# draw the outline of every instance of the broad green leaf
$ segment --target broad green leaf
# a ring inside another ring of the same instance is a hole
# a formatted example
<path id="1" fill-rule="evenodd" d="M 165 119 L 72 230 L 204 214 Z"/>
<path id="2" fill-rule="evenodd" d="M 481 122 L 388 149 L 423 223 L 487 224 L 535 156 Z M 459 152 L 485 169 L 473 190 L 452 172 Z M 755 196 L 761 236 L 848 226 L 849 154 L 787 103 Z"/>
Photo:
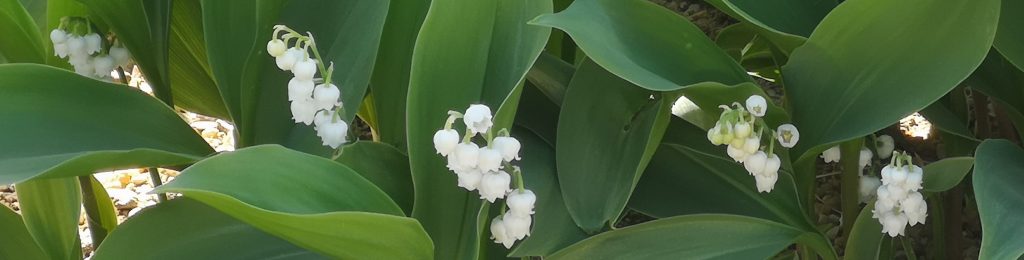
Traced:
<path id="1" fill-rule="evenodd" d="M 885 234 L 882 230 L 882 226 L 878 220 L 872 217 L 873 201 L 867 204 L 861 211 L 856 219 L 852 231 L 847 240 L 846 244 L 844 257 L 847 259 L 881 259 L 880 250 Z"/>
<path id="2" fill-rule="evenodd" d="M 667 91 L 679 89 L 698 82 L 713 81 L 731 85 L 751 81 L 746 72 L 701 31 L 684 17 L 646 0 L 588 0 L 574 2 L 564 11 L 556 14 L 539 16 L 531 23 L 560 29 L 568 33 L 593 61 L 615 74 L 641 87 L 657 91 Z"/>
<path id="3" fill-rule="evenodd" d="M 73 177 L 33 180 L 17 183 L 17 193 L 21 209 L 22 217 L 29 232 L 38 244 L 51 259 L 81 259 L 81 245 L 78 241 L 78 225 L 81 209 L 82 198 L 78 180 Z"/>
<path id="4" fill-rule="evenodd" d="M 992 50 L 978 69 L 968 78 L 967 83 L 973 90 L 977 90 L 985 94 L 998 102 L 1001 106 L 1006 108 L 1007 114 L 1020 125 L 1019 119 L 1024 118 L 1024 90 L 1020 87 L 1024 82 L 1024 73 L 1008 61 L 1005 57 L 994 50 Z M 1024 128 L 1018 128 L 1018 133 L 1024 134 Z"/>
<path id="5" fill-rule="evenodd" d="M 0 39 L 0 55 L 3 55 L 7 62 L 16 63 L 45 63 L 47 53 L 40 30 L 33 18 L 18 0 L 0 0 L 0 35 L 4 35 Z M 48 34 L 46 38 L 49 42 Z"/>
<path id="6" fill-rule="evenodd" d="M 564 98 L 565 92 L 575 72 L 575 67 L 555 56 L 547 53 L 542 53 L 539 57 L 537 61 L 529 71 L 526 76 L 530 83 L 538 89 L 554 103 L 561 104 Z"/>
<path id="7" fill-rule="evenodd" d="M 8 207 L 0 205 L 0 230 L 3 230 L 4 234 L 0 244 L 0 259 L 15 259 L 38 260 L 47 259 L 47 255 L 38 245 L 27 229 L 23 221 L 22 217 Z"/>
<path id="8" fill-rule="evenodd" d="M 556 153 L 559 182 L 566 205 L 576 224 L 589 233 L 596 233 L 616 219 L 625 207 L 630 195 L 658 145 L 669 121 L 671 101 L 667 101 L 665 96 L 636 86 L 625 80 L 619 78 L 591 61 L 584 61 L 576 73 L 566 93 L 558 121 Z"/>
<path id="9" fill-rule="evenodd" d="M 387 144 L 361 141 L 344 147 L 336 161 L 347 166 L 374 184 L 391 197 L 403 210 L 408 215 L 412 212 L 413 200 L 413 188 L 410 173 L 408 157 L 399 150 Z"/>
<path id="10" fill-rule="evenodd" d="M 1020 189 L 1020 185 L 1024 182 L 1024 175 L 1019 174 L 1024 171 L 1024 150 L 1009 141 L 1003 140 L 985 140 L 977 149 L 973 182 L 983 233 L 979 259 L 1016 259 L 1024 255 L 1024 240 L 1018 239 L 1020 234 L 1024 232 L 1024 218 L 1019 217 L 1024 211 L 1024 190 Z"/>
<path id="11" fill-rule="evenodd" d="M 752 25 L 754 30 L 760 35 L 772 43 L 787 56 L 793 49 L 803 44 L 823 18 L 838 4 L 835 0 L 767 0 L 763 1 L 751 0 L 705 0 L 718 9 L 747 24 Z"/>
<path id="12" fill-rule="evenodd" d="M 169 76 L 173 86 L 172 91 L 174 99 L 176 105 L 192 112 L 224 119 L 230 119 L 227 109 L 214 81 L 208 61 L 202 25 L 202 15 L 200 2 L 196 0 L 186 0 L 184 1 L 173 1 L 172 6 L 168 56 Z"/>
<path id="13" fill-rule="evenodd" d="M 126 221 L 99 247 L 92 259 L 100 260 L 109 259 L 226 259 L 328 259 L 323 256 L 296 246 L 282 239 L 266 233 L 204 204 L 188 198 L 180 198 L 165 202 L 144 210 Z"/>
<path id="14" fill-rule="evenodd" d="M 947 190 L 959 184 L 970 171 L 974 164 L 974 158 L 970 157 L 953 157 L 940 160 L 929 164 L 923 167 L 924 174 L 923 183 L 923 190 L 931 192 L 939 192 Z"/>
<path id="15" fill-rule="evenodd" d="M 531 83 L 527 82 L 526 86 L 523 90 L 521 97 L 524 104 L 530 104 L 526 106 L 520 106 L 516 114 L 515 125 L 531 131 L 552 147 L 556 144 L 557 134 L 557 127 L 561 103 L 554 103 L 535 86 Z"/>
<path id="16" fill-rule="evenodd" d="M 349 168 L 327 159 L 291 150 L 275 145 L 261 145 L 214 156 L 186 168 L 174 181 L 157 188 L 154 192 L 177 192 L 202 202 L 263 231 L 310 250 L 335 258 L 362 258 L 383 259 L 406 258 L 429 258 L 433 253 L 433 245 L 422 227 L 413 219 L 402 217 L 402 211 L 385 193 Z"/>
<path id="17" fill-rule="evenodd" d="M 0 121 L 15 127 L 6 128 L 4 135 L 0 135 L 0 158 L 0 183 L 13 183 L 41 177 L 63 177 L 85 175 L 101 170 L 148 166 L 171 166 L 191 163 L 212 152 L 206 142 L 171 109 L 157 100 L 136 89 L 86 78 L 67 71 L 41 65 L 18 64 L 14 65 L 0 65 L 0 77 L 6 81 L 0 91 Z"/>
<path id="18" fill-rule="evenodd" d="M 118 224 L 117 217 L 117 211 L 114 206 L 110 196 L 102 184 L 93 176 L 78 176 L 79 184 L 82 190 L 82 202 L 86 219 L 93 243 L 93 248 L 102 243 L 112 230 L 116 228 Z"/>
<path id="19" fill-rule="evenodd" d="M 967 126 L 966 123 L 959 119 L 950 109 L 940 102 L 935 102 L 918 112 L 923 116 L 937 128 L 942 131 L 955 135 L 964 139 L 980 142 L 981 141 L 976 139 L 971 131 Z"/>
<path id="20" fill-rule="evenodd" d="M 587 239 L 564 249 L 545 259 L 764 259 L 769 258 L 790 245 L 801 235 L 802 231 L 777 223 L 761 219 L 732 215 L 701 214 L 675 217 L 657 220 L 603 233 Z"/>
<path id="21" fill-rule="evenodd" d="M 477 195 L 456 186 L 456 178 L 445 166 L 446 160 L 437 154 L 432 143 L 433 133 L 442 128 L 449 109 L 463 111 L 471 104 L 486 104 L 495 112 L 494 131 L 511 127 L 526 72 L 542 50 L 550 31 L 546 28 L 528 25 L 526 21 L 541 14 L 551 12 L 551 2 L 543 0 L 509 1 L 488 0 L 474 1 L 434 0 L 418 34 L 413 52 L 406 113 L 409 155 L 415 192 L 414 215 L 424 226 L 437 246 L 435 259 L 467 259 L 480 257 L 479 244 L 483 238 L 477 224 L 481 201 Z"/>
<path id="22" fill-rule="evenodd" d="M 539 199 L 535 208 L 534 220 L 530 236 L 521 242 L 511 251 L 511 256 L 545 256 L 581 240 L 587 237 L 586 233 L 577 226 L 569 214 L 562 198 L 556 172 L 554 147 L 541 139 L 533 133 L 522 128 L 517 128 L 513 134 L 522 144 L 523 149 L 520 153 L 524 155 L 520 164 L 524 178 L 525 186 L 536 194 Z"/>
<path id="23" fill-rule="evenodd" d="M 391 0 L 385 24 L 382 32 L 379 49 L 370 84 L 370 91 L 373 92 L 378 125 L 377 132 L 382 142 L 388 143 L 402 150 L 406 150 L 406 106 L 412 60 L 413 50 L 419 31 L 430 5 L 430 0 Z"/>
<path id="24" fill-rule="evenodd" d="M 857 0 L 843 2 L 824 19 L 805 44 L 794 51 L 783 69 L 787 95 L 796 125 L 800 131 L 800 141 L 793 150 L 800 160 L 814 160 L 819 152 L 836 143 L 869 134 L 927 106 L 947 93 L 968 76 L 982 61 L 991 45 L 995 32 L 1000 1 L 994 0 L 916 1 Z M 944 44 L 924 44 L 920 43 L 948 43 Z M 959 10 L 953 14 L 948 10 Z"/>
<path id="25" fill-rule="evenodd" d="M 996 49 L 1010 61 L 1019 69 L 1024 70 L 1024 2 L 1018 1 L 1007 0 L 1002 2 L 998 28 L 993 45 Z"/>
<path id="26" fill-rule="evenodd" d="M 172 100 L 172 96 L 170 78 L 168 74 L 168 54 L 171 8 L 171 0 L 122 1 L 100 0 L 80 0 L 80 2 L 87 6 L 92 17 L 102 21 L 117 35 L 117 39 L 132 53 L 132 57 L 146 76 L 147 81 L 152 87 L 154 95 L 165 102 Z"/>

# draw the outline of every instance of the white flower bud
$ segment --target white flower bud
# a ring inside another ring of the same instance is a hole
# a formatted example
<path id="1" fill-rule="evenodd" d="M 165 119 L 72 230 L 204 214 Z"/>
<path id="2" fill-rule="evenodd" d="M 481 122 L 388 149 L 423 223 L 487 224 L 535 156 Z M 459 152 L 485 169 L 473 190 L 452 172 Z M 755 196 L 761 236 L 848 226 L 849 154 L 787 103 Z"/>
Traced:
<path id="1" fill-rule="evenodd" d="M 769 154 L 766 161 L 764 169 L 762 173 L 762 174 L 767 175 L 778 175 L 778 172 L 781 167 L 781 161 L 777 155 L 773 154 Z"/>
<path id="2" fill-rule="evenodd" d="M 759 192 L 765 192 L 765 193 L 773 191 L 774 186 L 778 179 L 778 174 L 770 175 L 764 174 L 762 175 L 754 175 L 756 183 L 756 186 Z"/>
<path id="3" fill-rule="evenodd" d="M 888 159 L 892 154 L 895 148 L 894 141 L 893 137 L 886 135 L 880 135 L 876 140 L 876 147 L 879 158 L 884 159 Z"/>
<path id="4" fill-rule="evenodd" d="M 507 232 L 509 237 L 519 240 L 525 238 L 530 232 L 530 226 L 532 222 L 532 219 L 529 215 L 523 216 L 512 214 L 512 212 L 506 212 L 503 218 L 503 223 Z"/>
<path id="5" fill-rule="evenodd" d="M 751 95 L 746 101 L 746 108 L 748 112 L 758 117 L 763 117 L 767 110 L 767 103 L 765 98 L 759 95 Z"/>
<path id="6" fill-rule="evenodd" d="M 94 73 L 96 77 L 102 77 L 109 76 L 115 65 L 113 59 L 107 55 L 99 55 L 93 59 L 94 67 Z"/>
<path id="7" fill-rule="evenodd" d="M 463 120 L 468 130 L 474 134 L 485 133 L 493 124 L 491 111 L 488 106 L 480 104 L 474 104 L 469 107 L 464 115 Z"/>
<path id="8" fill-rule="evenodd" d="M 861 148 L 859 155 L 859 168 L 862 172 L 866 166 L 870 165 L 873 154 L 868 148 L 864 147 Z"/>
<path id="9" fill-rule="evenodd" d="M 109 54 L 114 60 L 115 65 L 118 66 L 127 67 L 131 56 L 128 50 L 124 47 L 112 46 L 109 51 Z"/>
<path id="10" fill-rule="evenodd" d="M 512 137 L 507 137 L 501 136 L 493 139 L 493 144 L 494 148 L 498 150 L 501 154 L 504 161 L 509 162 L 520 159 L 519 154 L 521 147 L 521 143 L 516 139 Z"/>
<path id="11" fill-rule="evenodd" d="M 61 58 L 65 58 L 67 57 L 69 53 L 69 49 L 67 43 L 63 43 L 53 44 L 54 50 L 54 55 Z"/>
<path id="12" fill-rule="evenodd" d="M 501 216 L 498 216 L 493 219 L 490 226 L 491 234 L 491 238 L 495 240 L 493 242 L 501 244 L 507 248 L 511 248 L 515 241 L 514 239 L 507 234 L 505 226 Z"/>
<path id="13" fill-rule="evenodd" d="M 51 31 L 50 36 L 51 42 L 55 45 L 65 43 L 68 37 L 68 35 L 65 31 L 58 28 Z"/>
<path id="14" fill-rule="evenodd" d="M 748 122 L 742 121 L 740 122 L 739 122 L 733 126 L 734 134 L 734 138 L 744 139 L 750 136 L 752 130 L 751 126 Z"/>
<path id="15" fill-rule="evenodd" d="M 325 146 L 329 146 L 335 150 L 343 144 L 347 142 L 347 138 L 348 126 L 346 122 L 342 120 L 338 119 L 333 119 L 329 122 L 328 122 L 323 126 L 318 128 L 318 132 Z"/>
<path id="16" fill-rule="evenodd" d="M 896 167 L 892 165 L 886 165 L 888 166 L 883 167 L 881 171 L 881 183 L 884 185 L 888 185 L 893 182 L 893 173 L 896 169 Z"/>
<path id="17" fill-rule="evenodd" d="M 783 124 L 778 127 L 777 132 L 777 139 L 780 144 L 785 147 L 790 148 L 796 145 L 799 140 L 799 133 L 797 129 L 794 125 L 790 124 Z"/>
<path id="18" fill-rule="evenodd" d="M 458 186 L 464 188 L 469 191 L 476 190 L 479 186 L 484 175 L 477 169 L 472 169 L 470 170 L 464 171 L 456 173 L 457 176 Z"/>
<path id="19" fill-rule="evenodd" d="M 743 147 L 743 151 L 748 154 L 752 154 L 758 151 L 760 147 L 760 138 L 756 136 L 750 136 L 744 143 Z"/>
<path id="20" fill-rule="evenodd" d="M 453 151 L 454 151 L 459 142 L 459 134 L 456 130 L 452 129 L 443 129 L 436 132 L 433 137 L 434 146 L 437 153 L 443 156 L 447 156 Z"/>
<path id="21" fill-rule="evenodd" d="M 685 96 L 680 96 L 673 104 L 671 109 L 672 114 L 676 116 L 681 117 L 690 112 L 698 110 L 699 108 L 698 106 Z"/>
<path id="22" fill-rule="evenodd" d="M 301 79 L 312 80 L 316 72 L 317 68 L 317 60 L 308 58 L 298 59 L 291 69 L 295 77 Z"/>
<path id="23" fill-rule="evenodd" d="M 729 144 L 729 146 L 733 146 L 740 149 L 743 149 L 747 139 L 744 137 L 742 138 L 734 135 L 732 139 Z"/>
<path id="24" fill-rule="evenodd" d="M 737 162 L 743 162 L 750 154 L 743 151 L 743 149 L 735 147 L 731 145 L 727 147 L 727 154 Z"/>
<path id="25" fill-rule="evenodd" d="M 497 171 L 501 167 L 501 163 L 503 159 L 501 154 L 498 150 L 491 147 L 484 147 L 479 150 L 479 159 L 477 167 L 484 172 L 490 172 Z"/>
<path id="26" fill-rule="evenodd" d="M 743 163 L 745 168 L 750 174 L 755 175 L 759 175 L 763 173 L 767 159 L 766 153 L 762 151 L 759 151 L 751 155 L 746 158 Z"/>
<path id="27" fill-rule="evenodd" d="M 722 137 L 720 133 L 720 129 L 718 124 L 716 124 L 716 126 L 708 130 L 707 137 L 709 141 L 710 142 L 715 145 L 719 145 L 723 144 L 722 139 Z"/>
<path id="28" fill-rule="evenodd" d="M 824 151 L 820 156 L 824 161 L 825 163 L 829 163 L 833 162 L 838 163 L 840 160 L 840 151 L 839 146 L 834 146 Z"/>
<path id="29" fill-rule="evenodd" d="M 730 122 L 726 122 L 719 127 L 720 132 L 719 133 L 721 140 L 721 144 L 729 144 L 733 141 L 734 137 L 733 128 L 733 124 Z M 721 121 L 718 123 L 721 124 Z"/>
<path id="30" fill-rule="evenodd" d="M 84 36 L 85 42 L 85 50 L 87 54 L 91 54 L 96 53 L 101 51 L 102 46 L 102 42 L 101 37 L 97 34 L 93 33 Z"/>
<path id="31" fill-rule="evenodd" d="M 315 104 L 316 109 L 330 110 L 337 106 L 341 105 L 340 98 L 341 95 L 340 88 L 333 84 L 321 84 L 317 85 L 313 91 L 313 99 L 316 105 Z M 297 79 L 300 77 L 296 77 Z"/>
<path id="32" fill-rule="evenodd" d="M 280 56 L 284 54 L 286 52 L 287 48 L 286 44 L 281 40 L 279 39 L 273 39 L 267 43 L 267 50 L 268 54 L 275 58 Z"/>
<path id="33" fill-rule="evenodd" d="M 296 47 L 292 47 L 285 51 L 285 53 L 280 56 L 276 56 L 276 64 L 281 70 L 288 71 L 292 69 L 296 62 L 305 57 L 304 51 Z"/>
<path id="34" fill-rule="evenodd" d="M 457 145 L 454 151 L 454 155 L 457 160 L 458 168 L 469 169 L 476 168 L 478 164 L 479 154 L 479 148 L 476 144 L 469 142 L 465 143 L 461 143 Z"/>
<path id="35" fill-rule="evenodd" d="M 479 192 L 481 195 L 481 199 L 485 199 L 492 203 L 497 199 L 505 197 L 506 193 L 510 191 L 511 177 L 507 172 L 503 171 L 495 172 L 484 173 L 484 175 L 479 188 Z"/>
<path id="36" fill-rule="evenodd" d="M 514 190 L 511 192 L 509 194 L 506 202 L 509 208 L 509 213 L 519 216 L 527 216 L 532 215 L 536 200 L 536 196 L 531 190 L 527 189 L 523 189 L 522 191 Z"/>
<path id="37" fill-rule="evenodd" d="M 288 83 L 288 97 L 289 101 L 292 101 L 302 99 L 309 99 L 314 90 L 314 82 L 311 80 L 305 80 L 293 77 Z"/>
<path id="38" fill-rule="evenodd" d="M 312 124 L 316 113 L 315 104 L 311 98 L 304 98 L 292 101 L 290 108 L 291 109 L 292 117 L 296 123 L 302 123 L 308 125 Z"/>
<path id="39" fill-rule="evenodd" d="M 859 193 L 861 202 L 865 202 L 869 201 L 875 195 L 878 188 L 881 184 L 880 180 L 876 177 L 872 176 L 862 175 L 861 174 L 860 179 Z"/>

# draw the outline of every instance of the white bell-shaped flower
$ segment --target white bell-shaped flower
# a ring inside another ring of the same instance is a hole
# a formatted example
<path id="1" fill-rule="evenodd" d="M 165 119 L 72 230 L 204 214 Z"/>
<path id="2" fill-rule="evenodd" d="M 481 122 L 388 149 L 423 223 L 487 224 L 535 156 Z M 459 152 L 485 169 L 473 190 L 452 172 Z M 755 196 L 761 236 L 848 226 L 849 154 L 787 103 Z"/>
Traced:
<path id="1" fill-rule="evenodd" d="M 68 48 L 68 56 L 87 56 L 88 54 L 86 50 L 86 45 L 85 40 L 81 37 L 74 35 L 70 35 L 66 41 Z"/>
<path id="2" fill-rule="evenodd" d="M 680 96 L 673 104 L 671 108 L 672 114 L 676 116 L 681 117 L 690 112 L 694 111 L 699 110 L 699 107 L 693 102 L 685 96 Z"/>
<path id="3" fill-rule="evenodd" d="M 314 123 L 315 129 L 319 130 L 322 126 L 325 126 L 332 121 L 334 116 L 335 112 L 330 110 L 323 110 L 316 112 L 316 113 L 314 117 Z M 318 134 L 319 136 L 319 131 Z"/>
<path id="4" fill-rule="evenodd" d="M 892 136 L 886 135 L 882 135 L 876 138 L 876 147 L 879 158 L 884 159 L 888 159 L 892 154 L 895 148 L 894 140 Z"/>
<path id="5" fill-rule="evenodd" d="M 765 193 L 773 191 L 774 186 L 778 179 L 778 174 L 771 175 L 763 174 L 761 175 L 754 175 L 756 183 L 756 186 L 759 192 L 765 192 Z"/>
<path id="6" fill-rule="evenodd" d="M 290 108 L 291 109 L 292 117 L 296 123 L 302 123 L 308 125 L 312 124 L 314 120 L 317 110 L 316 110 L 314 101 L 310 98 L 303 98 L 292 101 Z"/>
<path id="7" fill-rule="evenodd" d="M 908 223 L 908 217 L 903 214 L 899 214 L 892 212 L 888 212 L 881 215 L 879 220 L 883 226 L 882 232 L 887 234 L 891 237 L 895 237 L 898 235 L 903 235 L 905 231 L 906 224 Z"/>
<path id="8" fill-rule="evenodd" d="M 111 72 L 115 66 L 114 59 L 106 55 L 101 55 L 94 57 L 93 61 L 94 65 L 94 71 L 95 77 L 102 77 L 109 76 Z"/>
<path id="9" fill-rule="evenodd" d="M 794 125 L 790 124 L 782 124 L 777 129 L 777 134 L 776 138 L 781 145 L 788 148 L 791 148 L 796 145 L 799 140 L 800 135 L 797 129 Z"/>
<path id="10" fill-rule="evenodd" d="M 312 80 L 305 80 L 293 77 L 288 83 L 288 97 L 289 101 L 292 101 L 302 99 L 310 99 L 313 92 L 315 84 Z"/>
<path id="11" fill-rule="evenodd" d="M 109 54 L 114 60 L 116 66 L 128 67 L 127 66 L 131 56 L 128 50 L 124 47 L 112 46 L 109 50 Z"/>
<path id="12" fill-rule="evenodd" d="M 740 121 L 733 126 L 734 134 L 734 138 L 740 139 L 744 139 L 750 136 L 752 131 L 752 127 L 751 127 L 750 123 L 744 121 Z"/>
<path id="13" fill-rule="evenodd" d="M 85 42 L 85 50 L 87 54 L 93 54 L 101 51 L 102 45 L 102 39 L 98 34 L 92 33 L 93 34 L 88 34 L 84 36 Z"/>
<path id="14" fill-rule="evenodd" d="M 769 175 L 777 175 L 779 170 L 781 167 L 781 160 L 777 155 L 773 154 L 768 154 L 762 174 Z"/>
<path id="15" fill-rule="evenodd" d="M 479 188 L 479 192 L 481 196 L 481 199 L 485 199 L 493 203 L 496 199 L 503 198 L 510 189 L 511 177 L 506 171 L 499 171 L 497 172 L 493 172 L 483 173 L 483 177 Z"/>
<path id="16" fill-rule="evenodd" d="M 864 175 L 860 175 L 859 196 L 860 202 L 865 202 L 870 201 L 871 198 L 875 196 L 876 192 L 881 184 L 879 178 L 872 176 Z"/>
<path id="17" fill-rule="evenodd" d="M 491 234 L 491 238 L 495 240 L 493 242 L 501 244 L 507 248 L 511 248 L 515 241 L 516 240 L 507 234 L 506 229 L 503 221 L 501 215 L 493 219 L 490 225 Z"/>
<path id="18" fill-rule="evenodd" d="M 95 69 L 92 62 L 91 63 L 91 58 L 86 58 L 86 61 L 78 64 L 73 64 L 76 73 L 80 75 L 92 78 L 96 77 L 95 76 Z"/>
<path id="19" fill-rule="evenodd" d="M 466 143 L 461 143 L 457 145 L 454 151 L 454 155 L 457 160 L 458 168 L 469 169 L 476 168 L 478 164 L 479 156 L 479 147 L 474 143 L 468 142 Z"/>
<path id="20" fill-rule="evenodd" d="M 457 176 L 458 186 L 464 188 L 469 191 L 477 190 L 479 186 L 483 177 L 483 173 L 482 173 L 477 169 L 471 169 L 469 170 L 463 171 L 456 173 Z"/>
<path id="21" fill-rule="evenodd" d="M 716 124 L 716 126 L 708 130 L 707 137 L 709 141 L 710 142 L 715 145 L 719 145 L 723 144 L 722 139 L 722 137 L 720 133 L 721 129 L 719 127 L 720 124 Z"/>
<path id="22" fill-rule="evenodd" d="M 433 137 L 434 146 L 437 153 L 443 156 L 447 156 L 454 151 L 459 142 L 459 134 L 456 130 L 452 129 L 441 129 L 436 132 Z"/>
<path id="23" fill-rule="evenodd" d="M 731 145 L 727 146 L 727 154 L 737 162 L 742 162 L 746 160 L 746 159 L 750 154 L 745 152 L 742 148 L 738 148 Z"/>
<path id="24" fill-rule="evenodd" d="M 453 150 L 447 157 L 447 168 L 451 171 L 456 174 L 462 173 L 473 170 L 477 170 L 474 168 L 464 167 L 460 164 L 455 151 Z M 455 149 L 457 151 L 457 145 Z"/>
<path id="25" fill-rule="evenodd" d="M 870 149 L 866 148 L 867 147 L 862 147 L 859 154 L 859 163 L 858 165 L 860 170 L 862 171 L 864 170 L 862 169 L 871 164 L 871 159 L 873 158 L 873 154 Z"/>
<path id="26" fill-rule="evenodd" d="M 901 201 L 906 198 L 909 194 L 907 190 L 902 187 L 898 185 L 884 185 L 880 187 L 885 187 L 888 192 L 889 196 L 892 200 L 897 202 Z"/>
<path id="27" fill-rule="evenodd" d="M 474 104 L 469 107 L 464 115 L 463 120 L 467 128 L 467 130 L 474 134 L 485 133 L 493 124 L 491 111 L 488 106 L 480 104 Z"/>
<path id="28" fill-rule="evenodd" d="M 529 189 L 523 189 L 522 191 L 516 190 L 510 192 L 506 201 L 509 208 L 509 213 L 519 216 L 528 216 L 533 214 L 535 212 L 533 210 L 535 206 L 536 198 L 535 194 Z"/>
<path id="29" fill-rule="evenodd" d="M 925 223 L 926 218 L 927 214 L 927 207 L 926 202 L 921 194 L 917 192 L 913 192 L 908 195 L 901 203 L 901 209 L 906 215 L 908 219 L 909 225 L 913 226 L 919 223 Z"/>
<path id="30" fill-rule="evenodd" d="M 503 216 L 503 223 L 508 236 L 517 240 L 520 240 L 526 237 L 530 232 L 530 227 L 532 223 L 532 218 L 528 215 L 524 216 L 513 214 L 511 212 L 506 212 Z"/>
<path id="31" fill-rule="evenodd" d="M 878 187 L 876 191 L 876 211 L 889 211 L 897 205 L 900 201 L 895 200 L 889 192 L 888 186 L 883 185 Z"/>
<path id="32" fill-rule="evenodd" d="M 335 150 L 343 144 L 347 142 L 348 126 L 346 122 L 342 120 L 334 117 L 331 121 L 326 123 L 325 125 L 318 128 L 318 132 L 325 146 L 329 146 Z"/>
<path id="33" fill-rule="evenodd" d="M 267 50 L 268 54 L 275 58 L 280 56 L 284 54 L 286 52 L 287 48 L 286 44 L 281 40 L 279 39 L 273 39 L 267 43 Z"/>
<path id="34" fill-rule="evenodd" d="M 923 169 L 919 167 L 914 165 L 910 165 L 907 172 L 906 176 L 907 176 L 903 184 L 903 188 L 912 191 L 916 191 L 922 189 L 923 175 Z"/>
<path id="35" fill-rule="evenodd" d="M 501 153 L 496 149 L 492 147 L 484 147 L 479 150 L 479 158 L 477 167 L 482 171 L 487 172 L 492 172 L 497 171 L 500 169 L 503 159 Z"/>
<path id="36" fill-rule="evenodd" d="M 332 109 L 336 106 L 341 105 L 340 98 L 341 95 L 340 88 L 333 84 L 321 84 L 317 85 L 313 91 L 313 98 L 316 104 L 316 109 Z M 297 79 L 300 77 L 296 77 Z"/>
<path id="37" fill-rule="evenodd" d="M 503 159 L 507 162 L 511 162 L 514 160 L 520 160 L 519 153 L 521 148 L 521 144 L 516 138 L 510 137 L 501 136 L 493 139 L 493 144 L 494 148 L 498 150 L 501 154 Z"/>
<path id="38" fill-rule="evenodd" d="M 92 65 L 92 60 L 91 62 L 92 57 L 86 54 L 69 54 L 68 63 L 75 67 L 83 66 L 88 66 L 88 70 L 93 70 Z M 85 68 L 80 68 L 84 70 Z"/>
<path id="39" fill-rule="evenodd" d="M 53 45 L 54 49 L 54 55 L 61 58 L 65 58 L 69 55 L 69 50 L 68 46 L 66 42 L 62 43 L 58 43 Z"/>
<path id="40" fill-rule="evenodd" d="M 295 77 L 302 79 L 312 80 L 316 72 L 317 68 L 317 60 L 303 57 L 303 59 L 299 59 L 293 66 L 292 71 Z"/>
<path id="41" fill-rule="evenodd" d="M 729 141 L 729 146 L 733 146 L 740 149 L 743 149 L 747 139 L 745 138 L 741 138 L 735 135 L 735 131 L 734 130 L 734 135 L 730 142 Z"/>
<path id="42" fill-rule="evenodd" d="M 51 41 L 54 45 L 63 43 L 67 40 L 68 34 L 67 32 L 58 28 L 51 31 L 50 36 Z"/>
<path id="43" fill-rule="evenodd" d="M 750 114 L 759 117 L 763 117 L 767 110 L 767 102 L 765 98 L 759 95 L 751 95 L 746 101 L 746 108 Z"/>
<path id="44" fill-rule="evenodd" d="M 743 149 L 742 149 L 745 153 L 750 154 L 757 152 L 760 147 L 760 138 L 756 136 L 751 136 L 744 142 Z"/>
<path id="45" fill-rule="evenodd" d="M 747 157 L 743 164 L 745 168 L 750 174 L 755 175 L 759 175 L 763 173 L 767 159 L 768 158 L 765 152 L 761 151 L 757 151 L 757 152 Z"/>
<path id="46" fill-rule="evenodd" d="M 831 163 L 833 162 L 838 163 L 840 160 L 840 151 L 839 146 L 834 146 L 824 151 L 820 156 L 826 163 Z"/>
<path id="47" fill-rule="evenodd" d="M 292 48 L 287 49 L 284 54 L 276 57 L 276 65 L 282 70 L 287 71 L 292 70 L 293 66 L 301 59 L 305 57 L 305 52 L 301 49 L 294 47 L 290 47 Z"/>

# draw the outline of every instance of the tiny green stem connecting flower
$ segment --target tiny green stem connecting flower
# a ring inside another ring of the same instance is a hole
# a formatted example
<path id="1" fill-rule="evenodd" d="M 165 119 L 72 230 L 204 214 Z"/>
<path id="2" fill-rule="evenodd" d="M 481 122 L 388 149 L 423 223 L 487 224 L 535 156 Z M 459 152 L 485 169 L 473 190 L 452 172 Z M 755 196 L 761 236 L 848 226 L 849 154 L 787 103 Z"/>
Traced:
<path id="1" fill-rule="evenodd" d="M 317 66 L 321 74 L 325 77 L 324 80 L 325 84 L 332 84 L 331 79 L 331 70 L 324 66 L 323 60 L 311 32 L 307 32 L 306 36 L 286 26 L 275 27 L 275 31 L 273 35 L 276 39 L 277 34 L 282 30 L 288 33 L 283 37 L 286 42 L 291 38 L 295 38 L 298 42 L 295 44 L 303 43 L 303 49 L 311 49 L 317 62 Z"/>

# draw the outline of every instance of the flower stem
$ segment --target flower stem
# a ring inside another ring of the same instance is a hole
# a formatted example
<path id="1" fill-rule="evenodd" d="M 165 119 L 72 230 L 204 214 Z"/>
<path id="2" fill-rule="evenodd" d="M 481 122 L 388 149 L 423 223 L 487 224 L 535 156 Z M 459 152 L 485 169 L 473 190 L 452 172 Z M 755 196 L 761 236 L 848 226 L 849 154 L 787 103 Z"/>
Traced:
<path id="1" fill-rule="evenodd" d="M 840 144 L 840 162 L 842 167 L 841 178 L 841 197 L 843 234 L 848 237 L 852 231 L 853 225 L 860 211 L 859 206 L 859 193 L 860 175 L 859 162 L 860 152 L 863 142 L 863 138 L 857 138 Z"/>
<path id="2" fill-rule="evenodd" d="M 910 243 L 909 239 L 905 236 L 900 236 L 900 239 L 906 255 L 908 260 L 917 260 L 916 255 L 911 244 Z"/>
<path id="3" fill-rule="evenodd" d="M 155 188 L 162 185 L 162 181 L 159 175 L 158 168 L 154 167 L 150 167 L 149 169 L 148 167 L 149 174 L 153 184 L 154 189 Z M 160 202 L 164 202 L 168 200 L 167 194 L 163 193 L 159 193 L 157 194 L 158 198 L 159 203 Z"/>

